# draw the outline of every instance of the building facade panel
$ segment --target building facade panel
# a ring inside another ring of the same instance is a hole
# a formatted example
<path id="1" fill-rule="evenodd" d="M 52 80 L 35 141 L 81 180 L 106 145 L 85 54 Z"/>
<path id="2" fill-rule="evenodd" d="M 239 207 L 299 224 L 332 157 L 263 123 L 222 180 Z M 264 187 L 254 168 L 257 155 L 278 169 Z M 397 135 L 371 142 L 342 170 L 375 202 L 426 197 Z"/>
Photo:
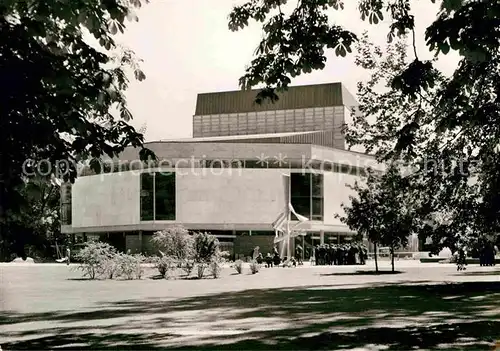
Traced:
<path id="1" fill-rule="evenodd" d="M 299 159 L 303 156 L 308 158 L 311 157 L 311 145 L 301 144 L 246 143 L 228 142 L 224 143 L 220 142 L 191 142 L 174 143 L 166 142 L 155 142 L 146 144 L 147 147 L 153 151 L 160 160 L 165 159 L 169 160 L 174 159 L 184 160 L 199 159 L 220 159 L 229 160 L 233 159 L 240 160 L 254 160 L 264 154 L 270 157 L 272 162 L 272 157 L 281 153 L 291 158 L 293 156 Z M 139 160 L 138 149 L 131 148 L 126 150 L 120 156 L 120 160 L 127 161 Z M 279 141 L 279 137 L 274 140 Z"/>
<path id="2" fill-rule="evenodd" d="M 340 82 L 333 83 L 297 86 L 290 86 L 286 92 L 278 94 L 279 100 L 273 103 L 267 101 L 260 104 L 255 104 L 255 99 L 259 90 L 255 90 L 218 92 L 198 94 L 197 98 L 195 115 L 202 115 L 241 112 L 294 109 L 330 106 L 341 106 L 350 102 L 352 97 Z"/>
<path id="3" fill-rule="evenodd" d="M 368 156 L 360 153 L 352 152 L 341 150 L 333 149 L 316 145 L 312 145 L 312 155 L 311 157 L 325 163 L 336 163 L 344 165 L 351 167 L 361 168 L 362 169 L 371 168 L 375 170 L 383 170 L 383 165 L 377 162 L 374 157 Z"/>
<path id="4" fill-rule="evenodd" d="M 118 173 L 104 174 L 77 178 L 72 187 L 72 227 L 78 227 L 107 226 L 139 224 L 140 190 L 140 178 L 138 172 L 122 172 Z"/>
<path id="5" fill-rule="evenodd" d="M 276 218 L 285 205 L 284 192 L 283 174 L 289 170 L 273 169 L 255 169 L 221 170 L 209 170 L 203 174 L 196 174 L 192 172 L 185 172 L 188 174 L 177 174 L 177 221 L 184 223 L 212 223 L 216 224 L 229 223 L 266 223 L 271 224 Z"/>
<path id="6" fill-rule="evenodd" d="M 71 202 L 62 198 L 62 211 L 71 208 L 71 213 L 63 215 L 62 231 L 85 237 L 106 238 L 121 250 L 130 249 L 134 252 L 154 252 L 151 242 L 152 234 L 173 224 L 180 224 L 193 231 L 208 231 L 220 236 L 226 247 L 245 256 L 258 244 L 264 252 L 272 250 L 274 235 L 271 224 L 284 209 L 290 192 L 290 200 L 297 212 L 309 218 L 301 227 L 311 239 L 314 235 L 320 238 L 328 236 L 340 243 L 341 237 L 353 234 L 335 215 L 343 214 L 341 204 L 349 202 L 349 196 L 355 193 L 345 185 L 354 183 L 366 166 L 381 170 L 373 158 L 344 150 L 346 146 L 343 125 L 351 121 L 350 109 L 357 104 L 354 98 L 340 83 L 333 83 L 289 88 L 276 103 L 254 104 L 256 90 L 199 94 L 193 121 L 193 136 L 200 139 L 154 142 L 144 145 L 154 152 L 161 162 L 147 168 L 139 159 L 138 149 L 128 148 L 119 156 L 124 166 L 119 173 L 79 177 L 72 188 Z M 311 175 L 309 167 L 319 174 Z M 283 174 L 290 174 L 290 183 Z"/>
<path id="7" fill-rule="evenodd" d="M 73 186 L 72 201 L 72 232 L 78 232 L 78 228 L 86 229 L 100 227 L 102 231 L 127 230 L 152 230 L 151 223 L 157 228 L 175 223 L 186 224 L 197 228 L 230 230 L 234 228 L 251 230 L 258 229 L 268 229 L 285 206 L 286 194 L 283 174 L 289 174 L 291 170 L 283 169 L 178 169 L 175 173 L 175 193 L 170 196 L 155 196 L 166 191 L 173 191 L 170 183 L 164 186 L 160 182 L 156 182 L 155 194 L 151 203 L 155 203 L 157 218 L 145 217 L 141 219 L 141 198 L 148 195 L 141 191 L 141 175 L 135 171 L 83 177 L 78 178 Z M 308 188 L 294 195 L 291 200 L 298 212 L 313 220 L 303 228 L 315 231 L 334 226 L 348 230 L 334 215 L 342 212 L 341 204 L 348 201 L 353 192 L 346 187 L 346 183 L 353 184 L 358 177 L 342 173 L 324 172 L 320 178 L 311 179 L 306 185 L 311 187 L 311 199 Z M 168 206 L 173 207 L 176 215 L 170 218 Z M 303 174 L 301 170 L 292 170 L 292 173 Z M 161 208 L 159 200 L 166 201 Z M 304 201 L 296 202 L 302 197 Z M 163 174 L 169 170 L 163 169 Z M 315 185 L 320 180 L 322 184 Z"/>
<path id="8" fill-rule="evenodd" d="M 360 178 L 349 174 L 326 172 L 324 176 L 324 224 L 327 225 L 346 226 L 336 217 L 337 214 L 343 216 L 345 213 L 340 205 L 344 204 L 350 204 L 349 196 L 356 194 L 353 190 L 346 186 L 346 184 L 353 185 L 356 180 Z"/>

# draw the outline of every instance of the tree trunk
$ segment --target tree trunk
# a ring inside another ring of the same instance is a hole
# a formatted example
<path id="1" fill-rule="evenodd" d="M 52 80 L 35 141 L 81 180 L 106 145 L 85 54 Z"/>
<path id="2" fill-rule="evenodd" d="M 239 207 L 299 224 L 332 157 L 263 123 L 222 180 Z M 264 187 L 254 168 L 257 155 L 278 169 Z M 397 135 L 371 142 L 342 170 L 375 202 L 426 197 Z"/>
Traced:
<path id="1" fill-rule="evenodd" d="M 394 248 L 392 245 L 390 250 L 391 252 L 391 261 L 392 271 L 394 274 Z"/>
<path id="2" fill-rule="evenodd" d="M 378 274 L 378 267 L 377 252 L 377 245 L 378 244 L 374 243 L 374 253 L 375 265 L 376 271 Z"/>

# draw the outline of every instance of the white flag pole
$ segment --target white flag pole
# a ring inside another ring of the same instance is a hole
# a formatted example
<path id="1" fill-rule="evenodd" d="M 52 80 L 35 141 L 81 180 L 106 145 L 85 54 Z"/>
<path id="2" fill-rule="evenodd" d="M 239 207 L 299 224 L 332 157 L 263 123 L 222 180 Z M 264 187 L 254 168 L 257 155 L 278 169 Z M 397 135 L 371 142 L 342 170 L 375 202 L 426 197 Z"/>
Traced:
<path id="1" fill-rule="evenodd" d="M 285 192 L 286 190 L 286 200 L 287 216 L 286 235 L 287 255 L 287 262 L 291 262 L 291 250 L 290 243 L 291 245 L 290 239 L 291 235 L 290 231 L 291 211 L 290 212 L 291 196 L 291 178 L 289 174 L 284 174 L 286 183 Z"/>

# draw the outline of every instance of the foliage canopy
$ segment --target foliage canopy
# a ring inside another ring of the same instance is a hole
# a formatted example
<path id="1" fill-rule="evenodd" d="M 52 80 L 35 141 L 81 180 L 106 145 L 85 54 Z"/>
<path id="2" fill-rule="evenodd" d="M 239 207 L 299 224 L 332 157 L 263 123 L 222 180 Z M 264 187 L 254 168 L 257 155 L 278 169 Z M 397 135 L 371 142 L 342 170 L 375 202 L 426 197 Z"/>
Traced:
<path id="1" fill-rule="evenodd" d="M 132 52 L 116 45 L 113 35 L 124 31 L 127 20 L 137 20 L 134 10 L 148 0 L 34 1 L 6 0 L 0 3 L 0 77 L 2 86 L 6 87 L 0 97 L 0 224 L 3 235 L 8 235 L 18 223 L 14 217 L 22 211 L 20 207 L 26 200 L 24 194 L 25 184 L 34 174 L 45 175 L 49 180 L 51 175 L 61 176 L 66 181 L 73 181 L 77 175 L 77 165 L 80 160 L 91 160 L 91 166 L 97 167 L 102 155 L 113 157 L 130 145 L 141 148 L 141 158 L 153 156 L 149 150 L 142 148 L 143 136 L 128 124 L 132 116 L 127 107 L 124 91 L 128 85 L 127 71 L 132 70 L 136 79 L 142 80 L 146 77 L 139 68 Z"/>
<path id="2" fill-rule="evenodd" d="M 343 0 L 301 0 L 287 15 L 281 8 L 287 0 L 251 1 L 234 8 L 229 19 L 229 28 L 234 31 L 246 27 L 252 20 L 262 23 L 264 33 L 253 60 L 240 81 L 241 88 L 246 89 L 262 84 L 266 87 L 257 95 L 257 102 L 278 99 L 277 92 L 285 90 L 294 76 L 325 68 L 326 49 L 332 48 L 337 56 L 345 56 L 353 50 L 355 43 L 361 46 L 362 53 L 375 60 L 363 59 L 364 68 L 373 70 L 385 68 L 389 71 L 376 79 L 383 81 L 383 91 L 376 89 L 375 80 L 360 87 L 360 112 L 357 122 L 365 136 L 351 132 L 351 144 L 360 144 L 375 152 L 379 160 L 388 162 L 404 160 L 413 167 L 412 185 L 421 220 L 432 224 L 420 226 L 432 231 L 437 243 L 453 245 L 486 236 L 495 236 L 500 230 L 500 146 L 500 1 L 440 0 L 440 9 L 432 23 L 425 30 L 426 47 L 436 58 L 453 50 L 459 53 L 460 60 L 453 74 L 447 78 L 435 68 L 435 60 L 421 60 L 416 45 L 415 16 L 411 10 L 416 0 L 359 0 L 357 4 L 361 18 L 375 25 L 385 18 L 390 24 L 387 38 L 390 43 L 397 37 L 409 37 L 413 43 L 414 58 L 410 60 L 403 54 L 404 46 L 396 44 L 392 48 L 395 60 L 386 60 L 380 67 L 375 61 L 386 55 L 352 30 L 331 22 L 335 15 L 343 9 Z M 436 222 L 436 216 L 445 216 L 448 220 Z M 370 118 L 374 119 L 373 123 L 366 122 Z"/>

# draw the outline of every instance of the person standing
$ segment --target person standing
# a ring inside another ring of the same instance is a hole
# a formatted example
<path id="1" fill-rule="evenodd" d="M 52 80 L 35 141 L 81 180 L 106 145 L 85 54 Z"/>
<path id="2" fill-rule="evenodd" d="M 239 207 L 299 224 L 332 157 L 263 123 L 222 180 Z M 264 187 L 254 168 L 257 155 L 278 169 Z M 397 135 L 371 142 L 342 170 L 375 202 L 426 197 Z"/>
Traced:
<path id="1" fill-rule="evenodd" d="M 256 261 L 259 255 L 260 246 L 256 246 L 253 251 L 252 260 L 252 261 Z"/>
<path id="2" fill-rule="evenodd" d="M 301 246 L 299 245 L 297 245 L 296 248 L 296 254 L 295 256 L 299 266 L 303 264 L 302 259 L 302 254 L 303 250 Z"/>

